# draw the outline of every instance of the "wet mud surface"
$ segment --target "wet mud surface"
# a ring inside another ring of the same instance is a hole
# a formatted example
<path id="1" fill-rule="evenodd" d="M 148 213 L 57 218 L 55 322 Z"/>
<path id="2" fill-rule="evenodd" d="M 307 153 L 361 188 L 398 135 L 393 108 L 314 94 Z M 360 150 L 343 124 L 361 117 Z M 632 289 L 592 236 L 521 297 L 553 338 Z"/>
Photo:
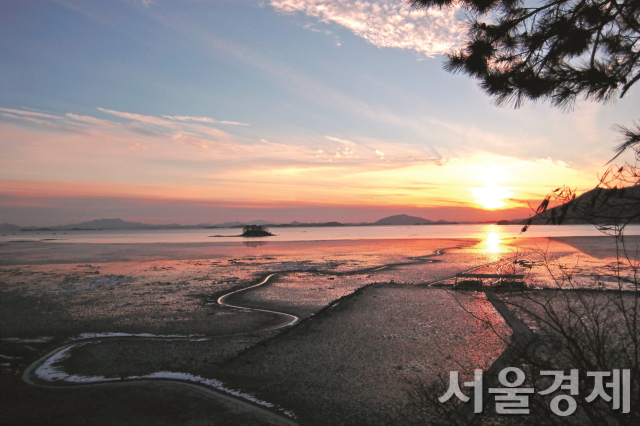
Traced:
<path id="1" fill-rule="evenodd" d="M 275 424 L 290 421 L 300 424 L 406 424 L 406 394 L 410 381 L 428 381 L 447 371 L 486 368 L 501 354 L 511 330 L 481 293 L 451 295 L 449 289 L 457 272 L 525 273 L 528 285 L 541 288 L 555 285 L 553 277 L 571 272 L 574 285 L 599 288 L 619 282 L 606 274 L 620 265 L 609 240 L 593 238 L 525 239 L 499 241 L 455 240 L 338 241 L 293 243 L 193 245 L 11 243 L 0 246 L 0 324 L 3 402 L 10 424 L 38 423 L 48 418 L 47 424 L 130 424 Z M 200 386 L 272 412 L 276 417 L 186 386 L 182 383 Z M 275 273 L 265 284 L 227 296 L 225 303 L 243 307 L 233 308 L 216 303 L 221 296 L 258 283 Z M 482 326 L 469 311 L 489 317 L 497 333 Z M 32 363 L 63 346 L 56 360 Z M 282 328 L 289 321 L 277 311 L 300 317 L 298 324 Z M 32 386 L 21 378 L 30 365 Z M 544 266 L 543 259 L 552 259 L 551 267 Z M 639 238 L 631 238 L 628 245 L 638 244 Z M 631 273 L 623 264 L 621 276 Z M 116 416 L 106 413 L 124 407 Z"/>

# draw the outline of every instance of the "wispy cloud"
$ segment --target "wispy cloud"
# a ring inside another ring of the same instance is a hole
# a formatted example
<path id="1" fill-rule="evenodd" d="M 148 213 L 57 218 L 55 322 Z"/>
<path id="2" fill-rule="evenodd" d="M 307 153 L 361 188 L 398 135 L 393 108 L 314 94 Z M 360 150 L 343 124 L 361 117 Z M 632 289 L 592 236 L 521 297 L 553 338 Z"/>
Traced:
<path id="1" fill-rule="evenodd" d="M 145 148 L 169 141 L 177 141 L 202 148 L 236 152 L 237 148 L 232 135 L 219 129 L 196 122 L 173 121 L 153 116 L 112 110 L 98 107 L 98 111 L 125 120 L 99 118 L 92 116 L 69 113 L 60 115 L 13 109 L 0 108 L 0 117 L 33 126 L 45 132 L 50 131 L 44 129 L 53 129 L 59 132 L 63 140 L 65 134 L 80 134 L 86 136 L 87 143 L 93 139 L 117 141 L 133 149 Z M 70 136 L 66 140 L 74 140 Z"/>
<path id="2" fill-rule="evenodd" d="M 5 108 L 0 108 L 0 111 L 2 111 L 6 113 L 14 114 L 18 114 L 22 116 L 28 116 L 44 118 L 57 118 L 57 116 L 51 114 L 45 113 L 26 110 L 20 110 Z"/>
<path id="3" fill-rule="evenodd" d="M 67 117 L 78 122 L 82 122 L 84 123 L 105 126 L 112 126 L 120 123 L 118 123 L 113 121 L 101 119 L 94 117 L 69 113 L 67 113 L 66 116 Z M 51 118 L 57 119 L 58 117 L 51 116 Z"/>
<path id="4" fill-rule="evenodd" d="M 173 120 L 182 121 L 191 121 L 198 122 L 213 123 L 231 125 L 249 126 L 249 124 L 240 122 L 229 121 L 223 120 L 216 120 L 212 118 L 206 117 L 201 117 L 179 116 L 173 116 L 163 115 L 163 117 Z"/>
<path id="5" fill-rule="evenodd" d="M 324 23 L 335 23 L 348 29 L 358 36 L 379 47 L 385 47 L 414 50 L 429 57 L 449 51 L 460 44 L 464 29 L 463 22 L 456 18 L 457 7 L 438 9 L 414 10 L 405 2 L 401 0 L 356 1 L 334 0 L 271 0 L 270 5 L 280 11 L 288 13 L 301 12 Z"/>
<path id="6" fill-rule="evenodd" d="M 325 138 L 328 140 L 341 143 L 343 144 L 352 146 L 356 144 L 351 141 L 334 137 L 326 135 L 325 134 Z"/>
<path id="7" fill-rule="evenodd" d="M 189 145 L 201 148 L 206 150 L 216 148 L 219 154 L 222 149 L 236 153 L 246 152 L 250 149 L 242 145 L 223 142 L 215 140 L 207 139 L 189 133 L 179 132 L 172 136 L 173 140 L 182 142 Z"/>
<path id="8" fill-rule="evenodd" d="M 321 104 L 369 119 L 402 127 L 409 127 L 419 131 L 423 130 L 423 123 L 419 120 L 408 118 L 393 111 L 384 105 L 366 102 L 355 96 L 346 94 L 319 80 L 291 66 L 287 62 L 278 60 L 243 44 L 215 36 L 209 29 L 181 19 L 177 17 L 167 18 L 160 15 L 153 15 L 158 21 L 181 36 L 190 38 L 194 41 L 193 46 L 199 47 L 202 55 L 213 55 L 217 58 L 229 58 L 256 69 L 270 76 L 283 88 L 310 101 Z"/>
<path id="9" fill-rule="evenodd" d="M 79 132 L 78 129 L 67 125 L 64 121 L 58 121 L 59 117 L 52 116 L 48 116 L 41 114 L 36 115 L 29 111 L 25 111 L 11 110 L 16 113 L 0 112 L 0 116 L 11 119 L 20 121 L 41 127 L 44 127 L 64 132 Z M 35 118 L 33 117 L 44 117 L 42 118 Z M 7 110 L 5 109 L 0 109 L 1 110 Z"/>
<path id="10" fill-rule="evenodd" d="M 210 141 L 206 141 L 200 138 L 190 135 L 182 133 L 178 133 L 174 135 L 173 134 L 172 139 L 174 140 L 183 142 L 187 144 L 205 149 L 208 149 Z"/>
<path id="11" fill-rule="evenodd" d="M 303 28 L 310 31 L 318 33 L 323 33 L 327 35 L 331 35 L 333 32 L 329 30 L 326 29 L 322 30 L 315 27 L 311 24 L 308 24 L 303 27 Z"/>
<path id="12" fill-rule="evenodd" d="M 98 107 L 97 109 L 102 112 L 118 117 L 140 122 L 157 125 L 164 126 L 170 126 L 170 122 L 166 120 L 157 117 L 125 112 L 121 112 Z"/>
<path id="13" fill-rule="evenodd" d="M 286 144 L 275 142 L 270 141 L 266 139 L 262 138 L 260 142 L 264 146 L 268 147 L 268 149 L 275 153 L 290 152 L 299 152 L 301 153 L 305 151 L 309 152 L 305 148 L 297 145 Z M 261 149 L 262 151 L 262 146 Z"/>
<path id="14" fill-rule="evenodd" d="M 130 149 L 135 150 L 147 150 L 148 148 L 147 146 L 143 145 L 138 142 L 135 143 L 129 146 Z"/>

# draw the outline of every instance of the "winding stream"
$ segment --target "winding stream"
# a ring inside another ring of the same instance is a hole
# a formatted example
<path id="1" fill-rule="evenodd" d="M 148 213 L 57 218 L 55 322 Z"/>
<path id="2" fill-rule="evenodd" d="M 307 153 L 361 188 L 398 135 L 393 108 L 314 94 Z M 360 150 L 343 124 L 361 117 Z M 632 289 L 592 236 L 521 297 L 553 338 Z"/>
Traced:
<path id="1" fill-rule="evenodd" d="M 264 278 L 264 280 L 252 286 L 233 291 L 222 296 L 218 298 L 217 302 L 220 306 L 224 306 L 232 308 L 244 309 L 248 309 L 260 312 L 273 313 L 284 316 L 290 319 L 289 323 L 276 327 L 270 330 L 275 330 L 289 326 L 293 325 L 299 321 L 299 319 L 297 316 L 281 312 L 255 308 L 251 308 L 240 306 L 228 304 L 223 301 L 233 294 L 241 292 L 266 284 L 270 278 L 278 274 L 273 273 Z"/>
<path id="2" fill-rule="evenodd" d="M 249 394 L 226 387 L 221 381 L 188 374 L 162 371 L 142 376 L 132 376 L 124 378 L 109 378 L 102 376 L 87 376 L 69 375 L 53 365 L 68 358 L 72 349 L 93 341 L 97 341 L 107 338 L 129 338 L 163 340 L 192 340 L 201 336 L 177 336 L 131 335 L 123 333 L 105 333 L 96 335 L 89 334 L 80 337 L 81 341 L 66 344 L 51 351 L 30 364 L 23 372 L 22 379 L 30 385 L 42 387 L 60 387 L 55 384 L 44 384 L 40 381 L 52 383 L 59 382 L 72 383 L 77 386 L 111 385 L 130 382 L 167 381 L 189 386 L 200 391 L 240 405 L 244 408 L 257 414 L 267 416 L 285 425 L 294 426 L 299 425 L 290 418 L 296 416 L 292 413 L 285 411 L 283 416 L 268 409 L 275 406 L 268 402 L 260 400 Z M 227 304 L 223 301 L 230 296 L 265 284 L 278 274 L 274 273 L 269 275 L 257 284 L 227 293 L 218 299 L 218 304 L 235 309 L 244 309 L 281 315 L 288 319 L 287 323 L 259 331 L 271 331 L 291 326 L 300 321 L 297 316 L 282 312 Z"/>
<path id="3" fill-rule="evenodd" d="M 142 376 L 116 377 L 70 375 L 54 365 L 70 356 L 71 350 L 76 347 L 108 338 L 170 340 L 193 340 L 206 336 L 180 336 L 176 335 L 164 336 L 147 334 L 105 333 L 86 333 L 44 355 L 29 365 L 22 374 L 22 379 L 27 383 L 34 386 L 53 388 L 64 386 L 59 382 L 81 386 L 100 386 L 121 384 L 134 381 L 138 382 L 161 381 L 179 383 L 225 400 L 238 404 L 244 408 L 257 414 L 267 416 L 281 424 L 293 426 L 299 425 L 293 420 L 296 415 L 268 402 L 260 400 L 249 394 L 226 387 L 221 381 L 183 373 L 161 371 Z M 249 332 L 277 330 L 295 325 L 300 320 L 297 316 L 283 312 L 235 305 L 224 302 L 231 296 L 267 284 L 271 278 L 279 274 L 284 274 L 295 271 L 284 271 L 270 274 L 256 284 L 226 293 L 217 299 L 218 304 L 225 307 L 262 312 L 279 315 L 287 319 L 286 323 L 261 330 L 252 330 Z M 410 262 L 398 263 L 344 272 L 325 272 L 326 274 L 335 275 L 367 273 L 377 272 L 393 266 L 430 262 L 433 257 L 440 256 L 452 248 L 440 249 L 433 254 L 414 259 Z M 243 334 L 248 332 L 236 333 Z"/>

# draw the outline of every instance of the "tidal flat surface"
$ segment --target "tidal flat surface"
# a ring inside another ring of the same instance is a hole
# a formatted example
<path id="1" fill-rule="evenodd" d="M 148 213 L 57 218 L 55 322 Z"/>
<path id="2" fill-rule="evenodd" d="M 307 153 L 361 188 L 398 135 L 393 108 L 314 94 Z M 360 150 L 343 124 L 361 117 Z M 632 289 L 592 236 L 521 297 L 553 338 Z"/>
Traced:
<path id="1" fill-rule="evenodd" d="M 454 369 L 465 371 L 488 367 L 501 354 L 511 329 L 481 293 L 459 294 L 454 298 L 449 290 L 429 286 L 453 284 L 456 272 L 524 273 L 529 284 L 538 287 L 555 286 L 554 275 L 571 272 L 578 286 L 613 285 L 614 268 L 620 266 L 624 277 L 630 273 L 630 266 L 618 263 L 612 239 L 602 237 L 550 239 L 369 240 L 264 243 L 100 244 L 41 242 L 16 242 L 0 244 L 0 344 L 3 424 L 290 424 L 409 424 L 406 394 L 411 381 L 427 382 Z M 492 321 L 495 332 L 485 327 L 468 312 L 480 312 Z M 628 237 L 628 250 L 638 250 L 639 237 Z M 291 321 L 278 312 L 299 317 L 295 325 L 284 326 Z M 221 304 L 220 297 L 265 281 L 262 285 L 228 295 Z"/>

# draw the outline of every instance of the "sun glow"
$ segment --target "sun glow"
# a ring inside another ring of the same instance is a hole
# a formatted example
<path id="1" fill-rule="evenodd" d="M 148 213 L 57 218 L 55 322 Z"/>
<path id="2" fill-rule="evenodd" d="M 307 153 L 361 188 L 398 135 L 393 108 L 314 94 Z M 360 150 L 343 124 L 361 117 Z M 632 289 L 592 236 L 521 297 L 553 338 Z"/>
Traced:
<path id="1" fill-rule="evenodd" d="M 490 232 L 486 237 L 484 243 L 487 247 L 487 251 L 491 253 L 495 253 L 499 251 L 499 246 L 501 242 L 500 236 L 495 232 Z"/>
<path id="2" fill-rule="evenodd" d="M 489 185 L 483 188 L 471 188 L 470 190 L 473 194 L 475 198 L 475 201 L 486 209 L 495 209 L 505 207 L 507 204 L 502 200 L 511 196 L 513 194 L 505 188 L 494 185 Z"/>

